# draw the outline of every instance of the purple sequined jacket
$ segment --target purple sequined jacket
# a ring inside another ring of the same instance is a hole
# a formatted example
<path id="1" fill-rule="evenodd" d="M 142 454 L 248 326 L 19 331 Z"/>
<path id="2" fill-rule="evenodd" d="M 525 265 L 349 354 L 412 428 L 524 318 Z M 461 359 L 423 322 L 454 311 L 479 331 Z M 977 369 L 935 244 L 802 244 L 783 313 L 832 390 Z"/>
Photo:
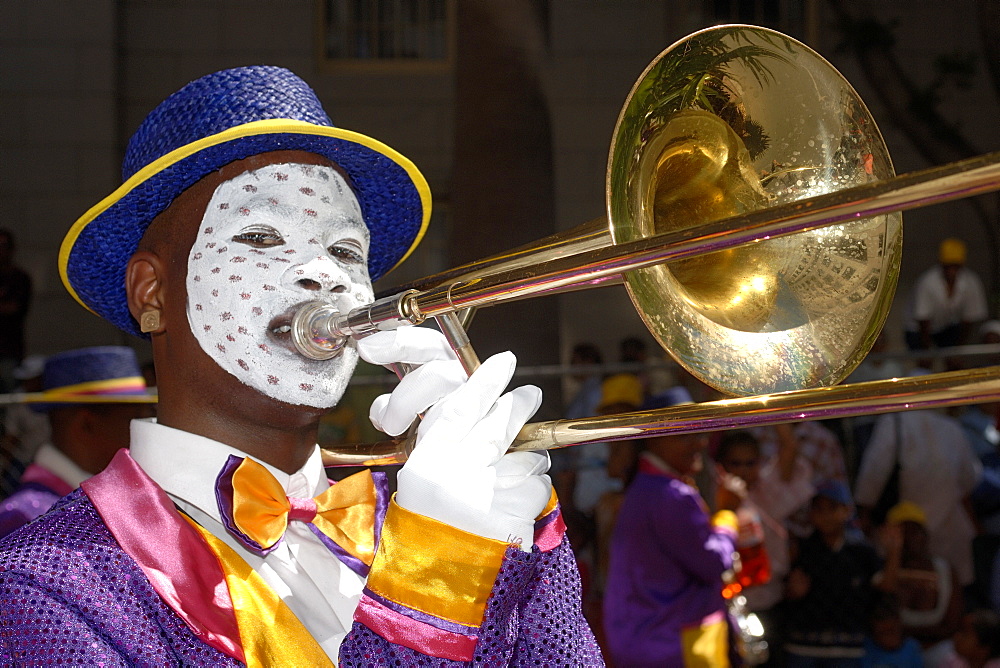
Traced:
<path id="1" fill-rule="evenodd" d="M 159 596 L 135 561 L 118 545 L 86 494 L 79 489 L 60 501 L 50 512 L 0 541 L 0 665 L 49 664 L 120 666 L 207 665 L 216 666 L 241 665 L 238 661 L 201 641 Z M 509 548 L 490 596 L 472 660 L 472 665 L 603 665 L 600 652 L 580 612 L 580 584 L 572 554 L 564 538 L 555 549 L 525 553 L 515 547 Z M 357 621 L 341 647 L 341 666 L 418 665 L 458 665 L 448 660 L 431 657 L 388 641 Z"/>

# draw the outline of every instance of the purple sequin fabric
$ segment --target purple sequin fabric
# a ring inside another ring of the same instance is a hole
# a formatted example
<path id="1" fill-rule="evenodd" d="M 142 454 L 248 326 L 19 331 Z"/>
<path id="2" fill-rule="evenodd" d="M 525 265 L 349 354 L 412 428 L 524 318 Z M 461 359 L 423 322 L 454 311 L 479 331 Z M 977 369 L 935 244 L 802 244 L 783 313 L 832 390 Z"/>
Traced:
<path id="1" fill-rule="evenodd" d="M 0 537 L 5 536 L 20 527 L 43 514 L 59 500 L 62 495 L 39 483 L 32 482 L 21 484 L 18 489 L 0 504 Z"/>
<path id="2" fill-rule="evenodd" d="M 559 546 L 545 554 L 536 548 L 530 555 L 515 547 L 509 548 L 491 593 L 472 666 L 603 666 L 604 662 L 594 637 L 581 612 L 581 587 L 576 561 L 565 537 Z M 356 623 L 341 648 L 340 659 L 342 668 L 366 668 L 372 666 L 455 666 L 456 662 L 427 656 L 404 647 L 390 644 L 361 624 Z"/>
<path id="3" fill-rule="evenodd" d="M 199 640 L 182 620 L 160 599 L 135 561 L 120 549 L 87 497 L 79 489 L 55 505 L 52 511 L 0 541 L 0 665 L 153 666 L 235 666 L 243 665 Z"/>
<path id="4" fill-rule="evenodd" d="M 160 599 L 135 561 L 125 553 L 115 541 L 85 494 L 77 490 L 57 503 L 50 512 L 0 541 L 0 665 L 173 666 L 237 666 L 242 664 L 199 640 L 185 623 Z M 580 581 L 571 550 L 565 541 L 551 552 L 526 554 L 516 548 L 509 549 L 490 597 L 473 666 L 603 666 L 600 652 L 580 610 Z M 439 666 L 455 664 L 394 645 L 357 623 L 341 647 L 341 666 Z"/>

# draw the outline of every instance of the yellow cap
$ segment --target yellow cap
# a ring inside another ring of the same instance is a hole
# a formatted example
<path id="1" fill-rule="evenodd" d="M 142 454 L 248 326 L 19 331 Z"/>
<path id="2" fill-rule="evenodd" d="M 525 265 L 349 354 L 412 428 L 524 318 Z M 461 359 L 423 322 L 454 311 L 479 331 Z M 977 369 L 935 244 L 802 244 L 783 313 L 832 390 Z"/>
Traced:
<path id="1" fill-rule="evenodd" d="M 947 238 L 941 242 L 939 249 L 939 260 L 942 265 L 964 265 L 966 261 L 966 244 L 962 241 L 955 238 Z"/>
<path id="2" fill-rule="evenodd" d="M 602 397 L 598 407 L 599 410 L 613 405 L 624 404 L 637 408 L 643 403 L 643 390 L 640 382 L 634 374 L 623 373 L 610 376 L 604 380 L 602 386 Z"/>
<path id="3" fill-rule="evenodd" d="M 906 501 L 902 501 L 890 509 L 886 516 L 886 524 L 898 524 L 909 521 L 926 527 L 926 515 L 922 508 L 913 502 Z"/>

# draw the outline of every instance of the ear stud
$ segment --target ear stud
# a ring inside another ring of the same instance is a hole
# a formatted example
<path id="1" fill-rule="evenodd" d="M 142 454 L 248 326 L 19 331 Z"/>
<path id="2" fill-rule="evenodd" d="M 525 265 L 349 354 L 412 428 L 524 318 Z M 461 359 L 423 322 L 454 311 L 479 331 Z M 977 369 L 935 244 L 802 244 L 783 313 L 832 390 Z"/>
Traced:
<path id="1" fill-rule="evenodd" d="M 142 312 L 140 319 L 140 331 L 143 333 L 147 333 L 155 331 L 160 328 L 160 311 L 157 309 Z"/>

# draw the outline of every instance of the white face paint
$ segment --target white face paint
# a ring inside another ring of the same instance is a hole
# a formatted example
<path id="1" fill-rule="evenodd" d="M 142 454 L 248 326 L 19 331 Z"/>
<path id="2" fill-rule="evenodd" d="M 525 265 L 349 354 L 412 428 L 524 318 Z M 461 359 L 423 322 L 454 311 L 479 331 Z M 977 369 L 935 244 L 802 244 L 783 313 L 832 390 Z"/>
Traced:
<path id="1" fill-rule="evenodd" d="M 311 300 L 324 300 L 343 312 L 374 300 L 367 268 L 369 237 L 357 199 L 341 175 L 332 168 L 305 164 L 279 164 L 247 172 L 219 185 L 208 205 L 187 262 L 188 321 L 202 349 L 225 370 L 249 386 L 270 397 L 288 403 L 324 408 L 333 407 L 340 399 L 357 362 L 356 348 L 346 345 L 342 354 L 331 361 L 312 361 L 296 353 L 288 328 L 296 306 Z"/>

